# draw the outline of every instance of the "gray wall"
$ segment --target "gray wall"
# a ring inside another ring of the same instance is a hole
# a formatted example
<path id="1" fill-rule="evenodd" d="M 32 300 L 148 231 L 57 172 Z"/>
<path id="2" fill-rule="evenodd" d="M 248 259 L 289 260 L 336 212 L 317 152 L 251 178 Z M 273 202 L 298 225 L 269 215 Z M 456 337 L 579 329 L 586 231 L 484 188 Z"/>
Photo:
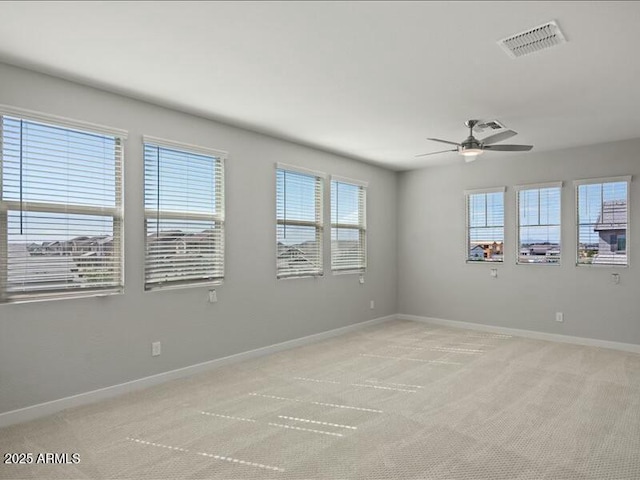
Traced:
<path id="1" fill-rule="evenodd" d="M 396 173 L 359 162 L 52 77 L 0 64 L 0 103 L 125 129 L 130 132 L 125 148 L 125 294 L 103 298 L 72 299 L 23 304 L 0 305 L 0 412 L 6 411 L 104 387 L 252 349 L 396 313 Z M 207 303 L 207 288 L 143 292 L 143 193 L 142 134 L 229 151 L 226 174 L 226 277 L 223 286 L 217 288 L 219 303 Z M 358 275 L 332 275 L 329 269 L 329 229 L 325 230 L 325 278 L 275 280 L 275 161 L 368 181 L 368 267 L 365 285 L 358 284 Z M 150 342 L 162 341 L 162 356 L 150 357 Z M 375 300 L 376 309 L 369 309 L 369 300 Z"/>
<path id="2" fill-rule="evenodd" d="M 470 165 L 454 158 L 455 164 L 402 173 L 399 180 L 398 291 L 399 312 L 408 314 L 630 343 L 640 344 L 640 163 L 639 159 L 640 139 L 556 151 L 513 155 L 488 152 Z M 627 268 L 575 267 L 575 202 L 573 180 L 634 174 L 631 190 L 629 249 L 631 266 Z M 562 193 L 562 266 L 515 265 L 515 185 L 559 180 L 565 181 Z M 505 263 L 498 265 L 498 279 L 490 278 L 490 269 L 497 264 L 465 264 L 465 214 L 464 189 L 506 186 Z M 620 272 L 620 285 L 614 285 L 611 281 L 612 272 Z M 555 312 L 564 312 L 564 323 L 555 322 Z"/>

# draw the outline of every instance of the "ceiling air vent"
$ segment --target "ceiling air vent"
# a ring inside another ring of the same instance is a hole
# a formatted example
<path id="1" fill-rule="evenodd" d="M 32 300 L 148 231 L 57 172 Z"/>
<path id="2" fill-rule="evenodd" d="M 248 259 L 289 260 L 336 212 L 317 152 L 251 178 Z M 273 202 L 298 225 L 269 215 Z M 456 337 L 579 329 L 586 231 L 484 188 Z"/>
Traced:
<path id="1" fill-rule="evenodd" d="M 522 32 L 499 41 L 498 43 L 511 58 L 515 58 L 531 54 L 541 50 L 561 44 L 566 42 L 564 35 L 555 21 L 552 21 L 524 32 Z"/>
<path id="2" fill-rule="evenodd" d="M 497 120 L 480 120 L 476 126 L 474 127 L 474 131 L 478 132 L 482 132 L 486 130 L 490 130 L 487 133 L 491 134 L 498 133 L 505 130 L 506 128 L 502 123 Z"/>
<path id="3" fill-rule="evenodd" d="M 474 128 L 474 135 L 481 141 L 485 138 L 492 135 L 508 130 L 500 121 L 496 120 L 479 120 L 477 125 Z"/>

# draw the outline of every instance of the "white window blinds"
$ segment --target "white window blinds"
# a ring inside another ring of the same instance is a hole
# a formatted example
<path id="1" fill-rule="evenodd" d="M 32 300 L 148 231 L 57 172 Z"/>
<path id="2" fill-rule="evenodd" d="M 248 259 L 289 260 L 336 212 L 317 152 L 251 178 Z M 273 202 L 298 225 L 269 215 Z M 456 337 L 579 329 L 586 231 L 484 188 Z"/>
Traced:
<path id="1" fill-rule="evenodd" d="M 630 178 L 625 178 L 580 181 L 576 182 L 577 192 L 577 218 L 578 222 L 577 265 L 628 265 L 627 243 L 628 231 L 628 212 L 629 208 L 628 193 Z"/>
<path id="2" fill-rule="evenodd" d="M 467 220 L 467 262 L 502 262 L 504 253 L 504 188 L 466 192 Z"/>
<path id="3" fill-rule="evenodd" d="M 516 187 L 517 192 L 518 228 L 518 246 L 517 263 L 522 264 L 559 264 L 561 255 L 561 183 Z"/>
<path id="4" fill-rule="evenodd" d="M 224 276 L 224 153 L 198 147 L 186 146 L 145 136 L 144 142 L 146 255 L 145 260 L 145 290 L 168 286 L 180 286 L 219 283 Z"/>
<path id="5" fill-rule="evenodd" d="M 78 122 L 78 128 L 70 127 L 71 121 L 64 119 L 63 126 L 42 120 L 43 114 L 36 121 L 12 115 L 1 115 L 0 198 L 0 301 L 7 301 L 120 291 L 123 285 L 122 212 L 122 142 L 125 136 L 87 130 Z"/>
<path id="6" fill-rule="evenodd" d="M 323 217 L 322 213 L 323 197 L 323 175 L 292 167 L 284 166 L 279 164 L 276 169 L 276 205 L 277 239 L 277 278 L 309 276 L 319 276 L 323 274 L 322 240 L 323 232 Z"/>
<path id="7" fill-rule="evenodd" d="M 366 184 L 332 177 L 331 189 L 331 267 L 333 271 L 347 272 L 351 271 L 362 272 L 366 267 Z"/>

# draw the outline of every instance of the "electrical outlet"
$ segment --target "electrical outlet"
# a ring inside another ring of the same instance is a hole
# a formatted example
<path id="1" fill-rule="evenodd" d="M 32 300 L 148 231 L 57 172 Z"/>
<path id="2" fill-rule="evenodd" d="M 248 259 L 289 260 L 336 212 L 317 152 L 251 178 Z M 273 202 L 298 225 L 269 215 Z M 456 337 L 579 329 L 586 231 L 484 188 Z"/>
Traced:
<path id="1" fill-rule="evenodd" d="M 492 268 L 490 271 L 490 273 L 491 277 L 496 278 L 498 277 L 498 270 L 496 268 Z"/>
<path id="2" fill-rule="evenodd" d="M 620 282 L 620 274 L 618 273 L 612 273 L 611 275 L 611 279 L 614 284 L 619 284 Z"/>
<path id="3" fill-rule="evenodd" d="M 209 290 L 209 295 L 208 299 L 209 303 L 216 303 L 217 301 L 217 294 L 215 289 L 211 289 L 213 290 Z"/>
<path id="4" fill-rule="evenodd" d="M 161 342 L 157 341 L 152 343 L 152 356 L 157 356 L 161 355 Z"/>
<path id="5" fill-rule="evenodd" d="M 375 302 L 376 301 L 372 300 L 370 302 L 370 309 L 372 309 L 372 311 L 375 307 Z"/>
<path id="6" fill-rule="evenodd" d="M 564 321 L 563 312 L 556 312 L 556 315 L 555 320 L 558 322 L 562 322 Z"/>
<path id="7" fill-rule="evenodd" d="M 359 278 L 359 282 L 360 284 L 364 284 L 365 283 L 365 279 L 363 275 L 362 274 Z"/>

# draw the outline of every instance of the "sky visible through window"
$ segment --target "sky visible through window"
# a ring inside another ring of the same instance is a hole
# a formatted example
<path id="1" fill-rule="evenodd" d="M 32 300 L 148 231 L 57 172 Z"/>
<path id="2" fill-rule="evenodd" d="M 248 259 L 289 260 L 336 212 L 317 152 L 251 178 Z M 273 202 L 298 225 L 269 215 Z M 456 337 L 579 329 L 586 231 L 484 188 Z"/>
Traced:
<path id="1" fill-rule="evenodd" d="M 521 231 L 521 243 L 533 244 L 540 243 L 560 243 L 561 207 L 558 202 L 560 198 L 559 193 L 560 187 L 539 189 L 523 190 L 519 191 L 520 221 Z M 579 185 L 579 203 L 578 208 L 580 223 L 585 227 L 580 229 L 580 243 L 598 243 L 598 233 L 590 227 L 596 224 L 602 212 L 602 207 L 605 202 L 618 201 L 627 202 L 627 182 L 611 182 Z M 503 193 L 495 193 L 470 195 L 469 204 L 469 224 L 471 231 L 470 242 L 503 241 L 503 224 L 504 210 Z"/>
<path id="2" fill-rule="evenodd" d="M 605 202 L 612 202 L 617 201 L 626 203 L 627 199 L 627 189 L 628 185 L 626 181 L 614 182 L 587 184 L 578 186 L 578 216 L 580 225 L 579 232 L 579 242 L 592 244 L 598 243 L 599 237 L 598 232 L 594 231 L 593 227 L 597 222 L 602 213 L 602 209 Z M 626 224 L 627 220 L 626 214 L 623 219 L 617 219 L 615 220 Z"/>
<path id="3" fill-rule="evenodd" d="M 145 209 L 161 212 L 163 218 L 159 221 L 148 219 L 148 235 L 158 230 L 179 230 L 185 233 L 197 233 L 214 226 L 214 221 L 190 220 L 182 218 L 184 213 L 199 213 L 220 216 L 222 205 L 216 200 L 217 190 L 222 184 L 216 182 L 217 163 L 213 156 L 175 150 L 146 143 L 144 149 L 145 165 Z M 170 221 L 172 212 L 175 216 L 174 221 Z"/>
<path id="4" fill-rule="evenodd" d="M 495 192 L 493 193 L 487 193 L 473 194 L 469 195 L 469 240 L 472 245 L 477 243 L 490 242 L 495 242 L 500 243 L 504 241 L 504 192 Z"/>
<path id="5" fill-rule="evenodd" d="M 3 173 L 3 200 L 114 207 L 116 202 L 115 139 L 109 136 L 94 134 L 3 116 Z M 159 169 L 149 175 L 148 181 L 158 181 L 159 172 L 162 211 L 192 211 L 216 213 L 214 173 L 215 166 L 210 157 L 145 145 L 145 163 L 153 169 L 153 156 L 162 155 Z M 9 242 L 35 242 L 68 240 L 78 236 L 106 236 L 112 229 L 112 216 L 61 214 L 10 210 L 8 214 Z M 560 228 L 534 225 L 560 225 L 560 209 L 554 205 L 555 197 L 551 189 L 520 191 L 520 224 L 524 227 L 521 231 L 521 243 L 560 242 Z M 315 222 L 315 176 L 277 170 L 277 189 L 283 200 L 277 204 L 277 219 Z M 474 234 L 470 241 L 503 241 L 504 200 L 502 192 L 469 196 L 470 226 Z M 627 182 L 608 183 L 580 185 L 578 211 L 581 225 L 595 224 L 601 214 L 603 202 L 627 200 Z M 358 225 L 358 186 L 337 182 L 337 187 L 331 189 L 331 205 L 337 205 L 336 196 L 340 196 L 340 210 L 331 212 L 338 223 Z M 278 237 L 285 244 L 315 239 L 315 229 L 308 227 L 295 227 L 296 234 L 287 238 L 285 226 L 279 225 Z M 586 228 L 580 228 L 580 243 L 598 243 L 598 233 Z M 158 205 L 157 194 L 145 196 L 145 206 L 155 209 Z M 179 193 L 186 189 L 194 193 L 186 198 Z M 357 235 L 356 230 L 343 230 L 344 234 Z M 194 224 L 195 231 L 202 227 Z"/>
<path id="6" fill-rule="evenodd" d="M 519 198 L 519 210 L 520 244 L 560 244 L 560 226 L 561 220 L 560 195 L 561 187 L 551 187 L 549 188 L 538 188 L 521 190 L 518 192 Z"/>
<path id="7" fill-rule="evenodd" d="M 30 201 L 51 204 L 114 208 L 116 204 L 116 141 L 114 137 L 84 132 L 2 116 L 2 162 L 3 200 L 17 202 L 28 205 Z M 111 234 L 113 230 L 112 215 L 85 215 L 21 211 L 13 207 L 8 213 L 8 242 L 15 243 L 64 241 L 79 236 L 102 236 Z"/>
<path id="8" fill-rule="evenodd" d="M 333 224 L 350 225 L 357 228 L 332 228 L 332 241 L 344 241 L 349 240 L 354 241 L 358 241 L 360 236 L 360 232 L 358 228 L 361 224 L 360 197 L 360 186 L 356 185 L 333 181 L 331 191 L 331 203 L 332 209 L 331 216 Z"/>
<path id="9" fill-rule="evenodd" d="M 277 241 L 285 245 L 292 245 L 316 241 L 316 230 L 315 226 L 285 224 L 289 222 L 309 222 L 314 224 L 317 220 L 316 198 L 317 178 L 311 174 L 305 174 L 289 170 L 277 169 L 276 174 L 276 181 L 277 199 L 276 210 L 277 220 L 285 222 L 277 225 Z"/>

